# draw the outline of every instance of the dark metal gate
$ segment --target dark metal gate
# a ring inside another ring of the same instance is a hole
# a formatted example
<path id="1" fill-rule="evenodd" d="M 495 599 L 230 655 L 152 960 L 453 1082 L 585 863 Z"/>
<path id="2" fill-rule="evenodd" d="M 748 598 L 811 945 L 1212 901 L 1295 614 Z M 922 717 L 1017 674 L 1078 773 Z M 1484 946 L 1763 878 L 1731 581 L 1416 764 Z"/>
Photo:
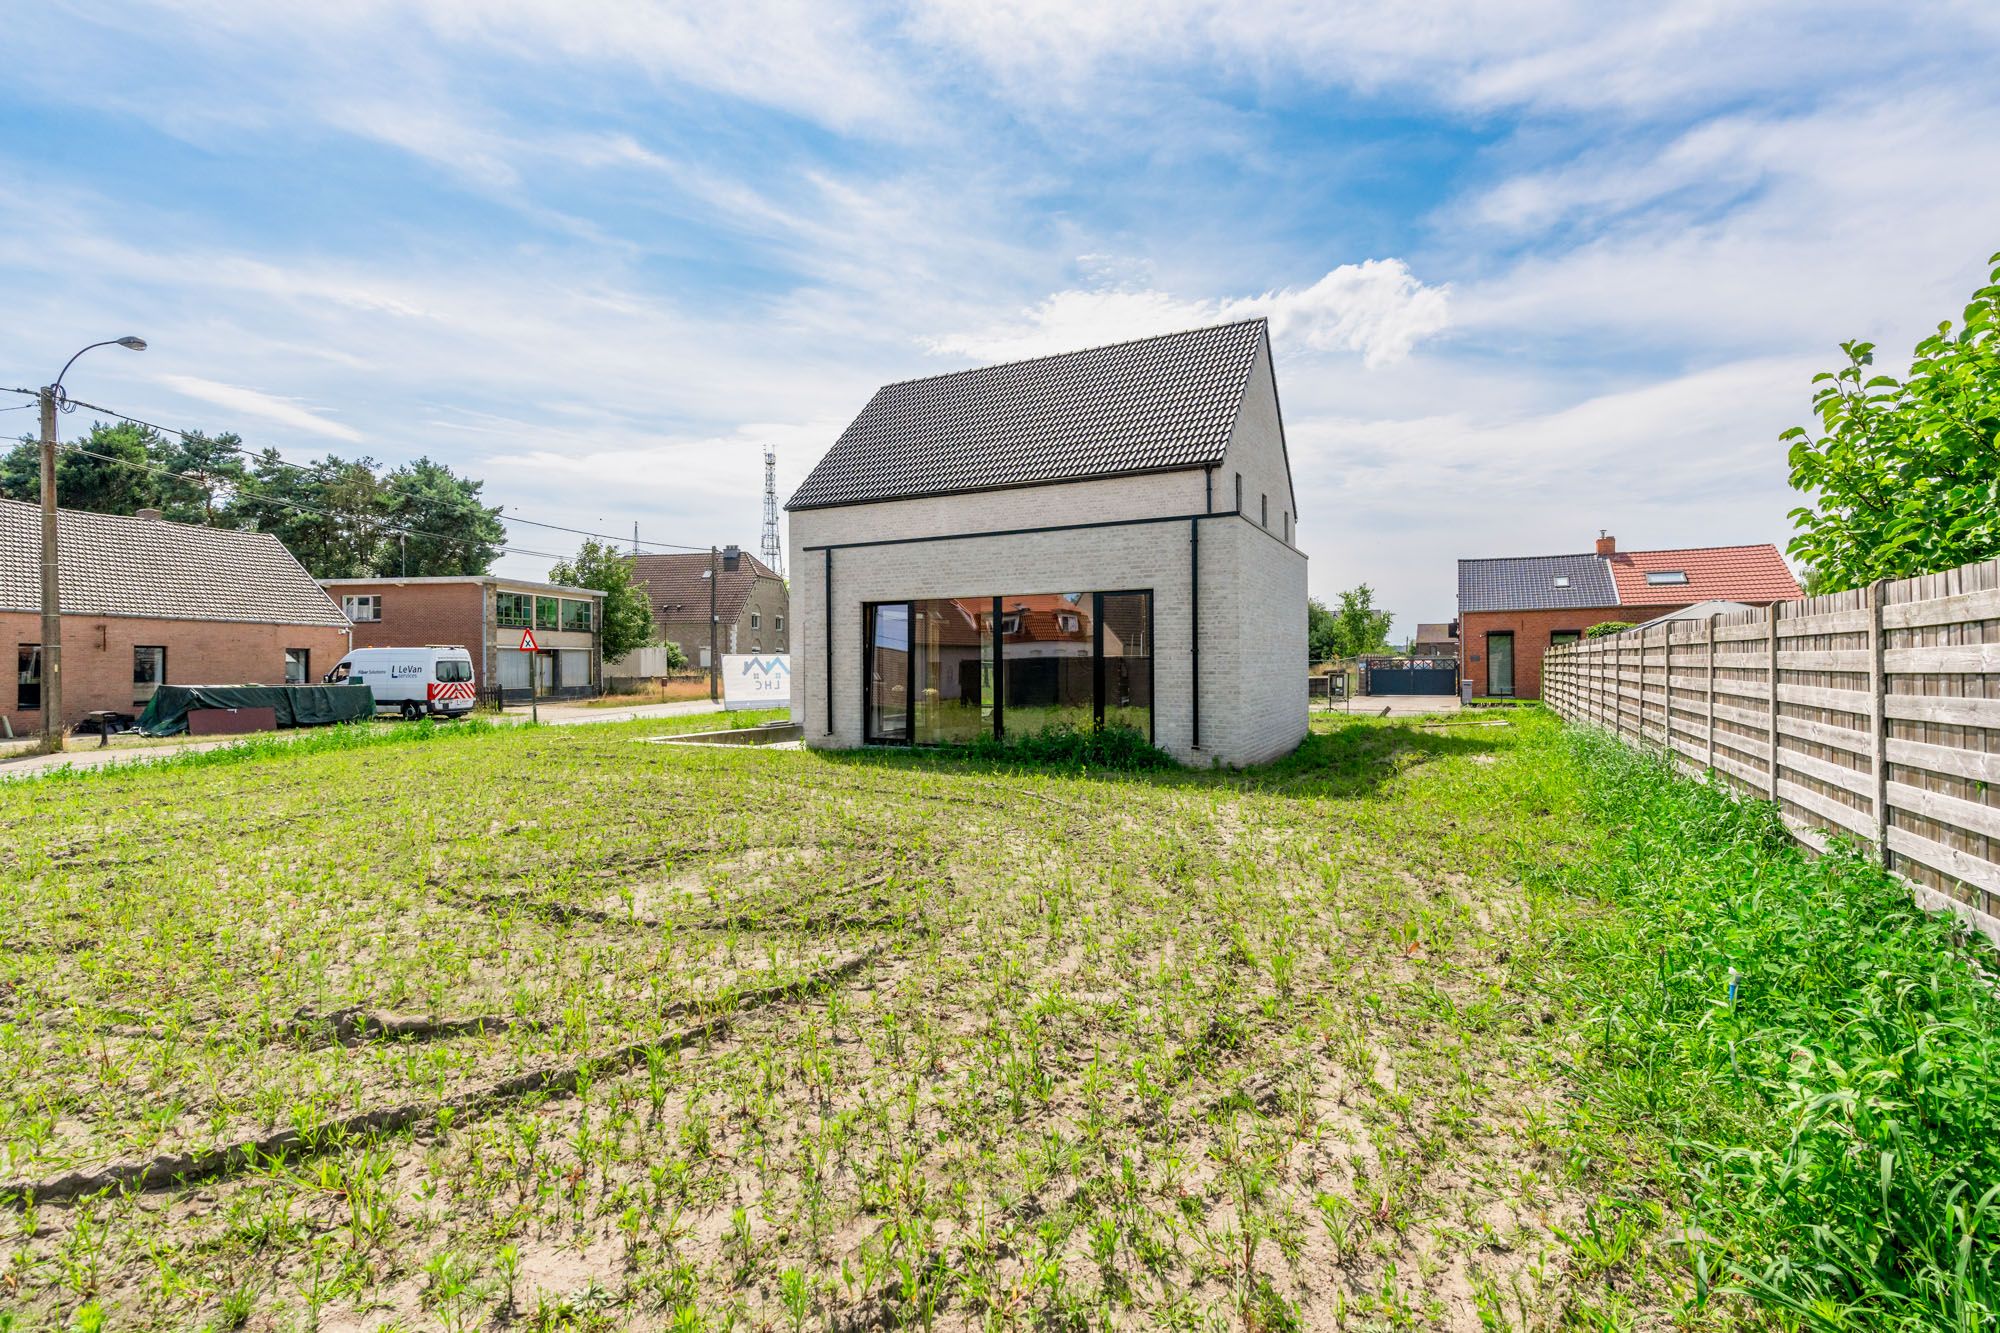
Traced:
<path id="1" fill-rule="evenodd" d="M 1458 676 L 1455 664 L 1441 667 L 1417 667 L 1399 668 L 1371 667 L 1367 673 L 1365 693 L 1375 696 L 1398 695 L 1451 695 L 1457 692 Z"/>

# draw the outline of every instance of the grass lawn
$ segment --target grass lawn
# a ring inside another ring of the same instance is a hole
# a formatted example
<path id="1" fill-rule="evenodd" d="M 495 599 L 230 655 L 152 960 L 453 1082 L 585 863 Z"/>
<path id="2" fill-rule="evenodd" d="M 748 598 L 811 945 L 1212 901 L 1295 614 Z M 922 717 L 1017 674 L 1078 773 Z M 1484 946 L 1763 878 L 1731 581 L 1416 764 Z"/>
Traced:
<path id="1" fill-rule="evenodd" d="M 1299 756 L 1252 774 L 1051 775 L 926 754 L 826 755 L 647 744 L 713 717 L 568 728 L 422 728 L 0 787 L 0 1194 L 0 1328 L 977 1327 L 1446 1328 L 1706 1324 L 1765 1318 L 1742 1297 L 1712 1296 L 1670 1223 L 1689 1194 L 1662 1144 L 1604 1081 L 1635 1049 L 1609 1050 L 1597 1009 L 1621 996 L 1625 905 L 1560 877 L 1617 853 L 1620 824 L 1545 714 L 1522 710 L 1401 723 L 1324 716 Z"/>

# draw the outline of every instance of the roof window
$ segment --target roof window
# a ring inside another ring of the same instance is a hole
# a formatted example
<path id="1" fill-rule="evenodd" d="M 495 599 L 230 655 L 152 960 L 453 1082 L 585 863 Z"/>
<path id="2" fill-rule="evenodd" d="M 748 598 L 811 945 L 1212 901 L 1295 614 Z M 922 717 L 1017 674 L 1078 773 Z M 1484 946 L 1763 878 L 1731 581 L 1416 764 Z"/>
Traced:
<path id="1" fill-rule="evenodd" d="M 1646 571 L 1645 578 L 1648 585 L 1685 585 L 1688 581 L 1687 575 L 1684 571 L 1676 570 Z"/>
<path id="2" fill-rule="evenodd" d="M 1553 585 L 1557 588 L 1566 588 L 1572 585 L 1569 577 L 1558 575 L 1553 578 Z"/>

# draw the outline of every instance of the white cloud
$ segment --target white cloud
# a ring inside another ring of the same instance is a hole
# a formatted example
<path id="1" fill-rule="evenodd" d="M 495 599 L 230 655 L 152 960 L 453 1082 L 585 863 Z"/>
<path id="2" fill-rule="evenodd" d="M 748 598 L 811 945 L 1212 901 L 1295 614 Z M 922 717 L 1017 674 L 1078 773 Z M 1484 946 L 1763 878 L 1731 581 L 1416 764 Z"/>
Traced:
<path id="1" fill-rule="evenodd" d="M 1447 328 L 1449 288 L 1422 284 L 1401 260 L 1387 259 L 1339 266 L 1307 287 L 1281 289 L 1250 297 L 1209 299 L 1179 297 L 1157 290 L 1068 290 L 1052 294 L 1017 317 L 978 331 L 925 339 L 933 353 L 989 360 L 1017 359 L 1194 327 L 1262 316 L 1268 319 L 1278 351 L 1356 352 L 1370 368 L 1405 358 L 1417 343 Z"/>
<path id="2" fill-rule="evenodd" d="M 300 431 L 353 443 L 364 439 L 359 431 L 299 405 L 296 400 L 272 395 L 253 389 L 191 376 L 169 374 L 156 377 L 158 381 L 177 393 L 239 413 L 278 423 Z"/>

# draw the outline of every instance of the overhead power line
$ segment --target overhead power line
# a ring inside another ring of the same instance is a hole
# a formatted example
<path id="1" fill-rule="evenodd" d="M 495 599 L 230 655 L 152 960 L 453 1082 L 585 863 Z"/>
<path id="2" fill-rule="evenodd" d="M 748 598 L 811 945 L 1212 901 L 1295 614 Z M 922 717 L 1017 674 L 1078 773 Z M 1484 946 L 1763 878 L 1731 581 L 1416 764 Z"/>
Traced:
<path id="1" fill-rule="evenodd" d="M 504 509 L 495 515 L 503 522 L 515 523 L 618 543 L 630 540 L 639 545 L 681 552 L 706 552 L 710 547 L 629 539 L 611 534 L 573 528 L 506 513 Z M 66 408 L 79 407 L 164 434 L 176 436 L 185 442 L 198 438 L 209 444 L 218 444 L 217 438 L 198 432 L 186 431 L 144 420 L 110 408 L 74 399 L 65 399 Z M 253 461 L 265 461 L 261 455 L 252 451 L 244 444 L 221 446 L 240 456 Z M 312 465 L 295 463 L 274 456 L 270 461 L 296 471 L 311 473 L 318 470 Z M 350 517 L 358 521 L 382 521 L 359 515 L 336 514 L 331 511 L 314 510 L 294 502 L 292 506 L 337 517 Z M 65 446 L 113 463 L 130 464 L 130 460 L 123 460 L 85 450 L 75 444 Z M 541 556 L 545 554 L 518 548 L 502 548 L 511 553 Z M 456 541 L 464 539 L 409 531 L 406 535 L 428 535 L 440 540 Z M 149 465 L 154 470 L 191 480 L 197 478 L 188 474 L 174 473 Z M 253 492 L 261 495 L 270 503 L 289 503 L 270 496 L 265 492 Z M 10 392 L 32 395 L 37 391 L 14 387 Z M 550 559 L 567 560 L 568 555 L 548 555 Z M 21 407 L 34 407 L 33 402 Z"/>

